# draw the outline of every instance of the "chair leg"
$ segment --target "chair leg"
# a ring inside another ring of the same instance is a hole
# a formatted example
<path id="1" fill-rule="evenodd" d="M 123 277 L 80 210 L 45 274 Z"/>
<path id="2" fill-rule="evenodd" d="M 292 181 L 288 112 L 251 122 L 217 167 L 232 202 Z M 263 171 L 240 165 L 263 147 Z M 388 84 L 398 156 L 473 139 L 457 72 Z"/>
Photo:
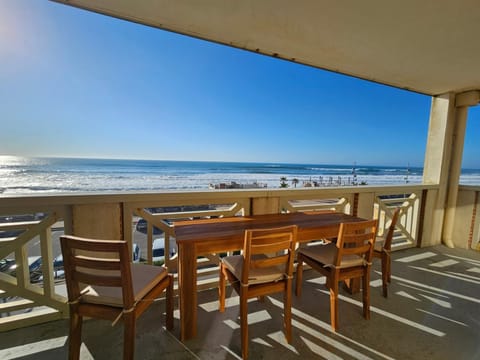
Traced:
<path id="1" fill-rule="evenodd" d="M 387 253 L 387 267 L 388 281 L 390 284 L 391 280 L 391 257 L 390 253 Z"/>
<path id="2" fill-rule="evenodd" d="M 219 289 L 218 287 L 219 293 L 219 311 L 224 313 L 225 309 L 225 299 L 226 293 L 225 295 L 226 289 L 225 290 L 226 284 L 226 277 L 225 270 L 223 264 L 220 264 L 219 285 Z"/>
<path id="3" fill-rule="evenodd" d="M 173 301 L 173 276 L 169 275 L 170 281 L 169 279 L 169 284 L 166 290 L 166 327 L 168 330 L 172 330 L 174 322 L 173 317 L 174 306 Z"/>
<path id="4" fill-rule="evenodd" d="M 363 298 L 363 313 L 366 320 L 370 319 L 370 267 L 368 266 L 362 278 L 363 280 L 362 288 Z"/>
<path id="5" fill-rule="evenodd" d="M 131 312 L 123 314 L 124 326 L 124 351 L 123 358 L 124 360 L 129 359 L 133 359 L 134 357 L 135 342 L 136 326 L 135 312 L 131 310 Z"/>
<path id="6" fill-rule="evenodd" d="M 291 279 L 287 279 L 286 283 L 286 287 L 284 293 L 284 327 L 285 335 L 287 343 L 291 343 L 292 338 L 291 317 L 291 297 L 292 285 L 292 281 Z"/>
<path id="7" fill-rule="evenodd" d="M 331 322 L 332 330 L 337 331 L 338 327 L 338 302 L 339 284 L 338 280 L 331 280 L 330 283 L 330 302 Z"/>
<path id="8" fill-rule="evenodd" d="M 388 283 L 388 258 L 386 253 L 382 253 L 381 261 L 382 273 L 382 286 L 383 296 L 386 297 L 388 296 L 387 281 Z"/>
<path id="9" fill-rule="evenodd" d="M 78 315 L 78 313 L 74 309 L 72 305 L 70 308 L 70 325 L 69 348 L 69 360 L 78 360 L 80 357 L 81 340 L 82 326 L 82 316 Z"/>
<path id="10" fill-rule="evenodd" d="M 303 258 L 300 253 L 297 258 L 296 278 L 295 295 L 299 297 L 301 296 L 303 271 Z"/>
<path id="11" fill-rule="evenodd" d="M 240 310 L 241 340 L 242 354 L 242 358 L 245 360 L 248 358 L 248 309 L 247 300 L 248 300 L 243 288 L 240 288 Z"/>

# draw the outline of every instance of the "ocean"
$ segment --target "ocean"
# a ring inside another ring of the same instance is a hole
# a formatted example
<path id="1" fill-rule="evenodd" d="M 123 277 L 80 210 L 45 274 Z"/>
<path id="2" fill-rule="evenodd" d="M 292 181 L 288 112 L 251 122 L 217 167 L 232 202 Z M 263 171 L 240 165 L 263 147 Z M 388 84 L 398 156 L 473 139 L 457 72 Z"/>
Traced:
<path id="1" fill-rule="evenodd" d="M 9 156 L 0 156 L 0 194 L 7 195 L 21 194 L 98 192 L 155 191 L 164 189 L 193 190 L 209 189 L 209 185 L 234 181 L 241 184 L 257 182 L 265 185 L 269 188 L 279 188 L 281 178 L 286 178 L 286 184 L 290 187 L 294 187 L 293 178 L 299 179 L 296 187 L 302 187 L 306 182 L 315 183 L 323 186 L 348 185 L 354 182 L 371 185 L 414 184 L 421 183 L 423 169 L 419 167 L 403 167 L 383 166 L 300 164 L 178 161 L 65 158 L 36 158 Z M 480 169 L 466 169 L 462 171 L 461 184 L 480 185 Z"/>

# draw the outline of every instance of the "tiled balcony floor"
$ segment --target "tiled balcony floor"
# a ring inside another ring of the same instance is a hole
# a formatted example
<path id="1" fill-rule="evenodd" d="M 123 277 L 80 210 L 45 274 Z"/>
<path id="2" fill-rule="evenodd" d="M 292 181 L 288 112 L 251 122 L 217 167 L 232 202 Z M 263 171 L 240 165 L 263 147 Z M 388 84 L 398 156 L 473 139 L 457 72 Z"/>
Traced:
<path id="1" fill-rule="evenodd" d="M 315 271 L 306 271 L 302 298 L 293 297 L 293 341 L 291 345 L 285 343 L 282 332 L 282 313 L 281 296 L 270 297 L 263 303 L 253 301 L 249 303 L 250 359 L 410 359 L 480 359 L 480 252 L 438 247 L 397 251 L 393 255 L 392 271 L 393 275 L 388 299 L 382 298 L 378 259 L 374 264 L 371 287 L 371 317 L 369 321 L 363 319 L 361 309 L 361 294 L 350 295 L 342 290 L 339 308 L 340 331 L 332 333 L 329 322 L 329 297 Z M 164 317 L 159 314 L 163 309 L 163 301 L 149 309 L 137 323 L 136 359 L 238 359 L 240 354 L 239 309 L 236 294 L 231 294 L 226 312 L 222 314 L 217 311 L 217 293 L 214 289 L 199 293 L 199 328 L 197 337 L 184 343 L 179 342 L 179 323 L 177 317 L 173 334 L 163 328 Z M 0 334 L 0 359 L 66 359 L 68 323 L 64 320 Z M 122 356 L 123 328 L 120 324 L 112 328 L 108 322 L 91 320 L 84 323 L 82 359 L 116 359 Z"/>

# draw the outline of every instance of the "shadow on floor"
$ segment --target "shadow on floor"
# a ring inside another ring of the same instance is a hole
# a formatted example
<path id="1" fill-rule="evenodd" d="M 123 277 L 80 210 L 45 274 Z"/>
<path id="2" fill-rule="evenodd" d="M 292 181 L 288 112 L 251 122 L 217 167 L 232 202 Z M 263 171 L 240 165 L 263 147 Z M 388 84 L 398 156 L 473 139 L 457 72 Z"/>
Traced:
<path id="1" fill-rule="evenodd" d="M 480 252 L 436 246 L 422 249 L 410 249 L 394 252 L 392 266 L 392 283 L 389 288 L 389 298 L 381 297 L 380 263 L 376 261 L 373 267 L 371 286 L 371 319 L 367 322 L 362 316 L 361 294 L 351 295 L 341 290 L 339 306 L 340 328 L 336 334 L 330 328 L 329 296 L 319 275 L 311 270 L 305 272 L 302 298 L 293 297 L 293 344 L 285 343 L 282 331 L 282 318 L 283 314 L 281 296 L 268 297 L 265 302 L 251 301 L 249 305 L 249 343 L 250 359 L 308 359 L 312 358 L 345 359 L 480 359 L 480 344 L 478 336 L 480 332 Z M 179 329 L 178 312 L 173 333 L 164 330 L 163 301 L 151 307 L 139 320 L 137 326 L 136 359 L 238 359 L 241 355 L 238 298 L 232 290 L 228 295 L 226 313 L 218 313 L 217 290 L 213 289 L 199 293 L 198 336 L 184 343 L 179 342 Z M 67 359 L 68 320 L 63 320 L 2 333 L 0 339 L 0 359 Z M 122 357 L 123 328 L 120 324 L 112 328 L 109 322 L 92 320 L 85 322 L 83 333 L 82 359 L 114 359 Z"/>

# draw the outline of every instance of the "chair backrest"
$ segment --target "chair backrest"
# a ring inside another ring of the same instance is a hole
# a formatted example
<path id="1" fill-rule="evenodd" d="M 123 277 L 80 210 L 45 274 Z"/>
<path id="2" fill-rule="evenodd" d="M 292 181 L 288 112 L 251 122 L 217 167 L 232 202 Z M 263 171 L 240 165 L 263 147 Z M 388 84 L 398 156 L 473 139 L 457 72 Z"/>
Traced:
<path id="1" fill-rule="evenodd" d="M 275 272 L 275 269 L 279 269 L 284 275 L 291 278 L 293 271 L 293 267 L 298 227 L 295 225 L 266 229 L 254 229 L 245 231 L 245 239 L 243 252 L 244 264 L 242 271 L 242 284 L 248 284 L 249 275 L 252 270 L 258 270 L 266 272 L 271 271 Z"/>
<path id="2" fill-rule="evenodd" d="M 336 244 L 337 248 L 337 252 L 335 256 L 333 265 L 337 268 L 341 268 L 369 264 L 371 263 L 373 254 L 373 248 L 376 236 L 377 228 L 377 220 L 367 220 L 367 221 L 343 223 L 341 224 Z"/>
<path id="3" fill-rule="evenodd" d="M 77 301 L 82 295 L 82 290 L 89 286 L 115 287 L 121 288 L 124 306 L 129 308 L 133 305 L 134 301 L 130 263 L 131 258 L 126 241 L 96 240 L 64 235 L 60 239 L 64 264 L 65 276 L 69 301 Z"/>
<path id="4" fill-rule="evenodd" d="M 398 220 L 401 207 L 397 207 L 394 211 L 392 217 L 390 225 L 385 237 L 384 240 L 383 248 L 388 251 L 392 250 L 391 249 L 392 242 L 395 229 Z"/>

